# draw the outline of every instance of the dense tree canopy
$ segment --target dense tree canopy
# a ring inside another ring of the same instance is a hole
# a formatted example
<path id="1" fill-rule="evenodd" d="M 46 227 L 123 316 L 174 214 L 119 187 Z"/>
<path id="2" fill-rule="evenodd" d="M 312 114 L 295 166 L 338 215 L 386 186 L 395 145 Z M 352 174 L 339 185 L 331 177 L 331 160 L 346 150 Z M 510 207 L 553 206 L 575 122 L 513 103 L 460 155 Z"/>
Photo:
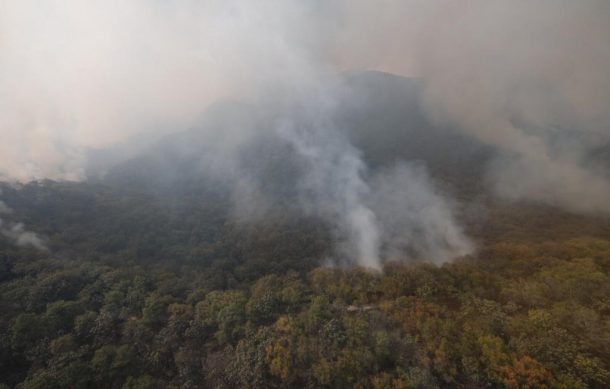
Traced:
<path id="1" fill-rule="evenodd" d="M 18 187 L 0 184 L 2 199 L 13 212 L 2 217 L 19 221 L 44 238 L 46 250 L 18 246 L 0 236 L 0 386 L 27 388 L 223 388 L 246 387 L 430 388 L 439 387 L 474 388 L 494 387 L 605 388 L 610 386 L 610 219 L 602 217 L 580 216 L 541 206 L 507 203 L 472 195 L 458 187 L 453 193 L 465 200 L 459 216 L 477 245 L 477 253 L 440 266 L 401 258 L 386 262 L 382 270 L 320 266 L 333 254 L 332 234 L 324 222 L 293 210 L 288 202 L 267 212 L 262 218 L 236 222 L 226 197 L 196 182 L 170 194 L 127 185 L 88 181 L 81 183 L 40 182 Z"/>

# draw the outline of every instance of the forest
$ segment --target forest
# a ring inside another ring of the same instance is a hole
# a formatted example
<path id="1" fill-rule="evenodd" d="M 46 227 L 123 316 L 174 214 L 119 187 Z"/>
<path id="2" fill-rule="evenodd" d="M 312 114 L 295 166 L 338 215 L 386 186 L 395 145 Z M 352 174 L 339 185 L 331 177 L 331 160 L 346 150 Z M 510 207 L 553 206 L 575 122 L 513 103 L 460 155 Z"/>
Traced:
<path id="1" fill-rule="evenodd" d="M 3 238 L 0 243 L 0 375 L 3 388 L 287 388 L 291 387 L 382 388 L 606 388 L 610 380 L 610 221 L 604 217 L 580 216 L 549 208 L 491 201 L 484 221 L 470 222 L 469 233 L 477 239 L 478 251 L 440 266 L 424 262 L 387 261 L 381 270 L 352 267 L 319 266 L 331 247 L 322 223 L 293 215 L 270 217 L 255 226 L 236 226 L 223 216 L 222 206 L 215 202 L 190 211 L 190 220 L 178 204 L 169 205 L 144 194 L 114 196 L 112 190 L 93 184 L 33 183 L 19 189 L 3 187 L 3 197 L 26 226 L 49 236 L 44 250 L 16 246 Z"/>

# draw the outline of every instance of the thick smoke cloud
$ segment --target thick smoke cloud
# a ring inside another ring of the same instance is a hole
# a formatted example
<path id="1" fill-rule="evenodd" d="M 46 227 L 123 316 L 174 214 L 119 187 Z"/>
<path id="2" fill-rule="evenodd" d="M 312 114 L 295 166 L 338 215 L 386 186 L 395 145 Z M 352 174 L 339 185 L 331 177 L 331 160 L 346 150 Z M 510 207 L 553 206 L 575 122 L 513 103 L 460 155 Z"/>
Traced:
<path id="1" fill-rule="evenodd" d="M 418 47 L 421 75 L 428 79 L 427 106 L 433 117 L 459 125 L 461 129 L 499 150 L 499 155 L 490 172 L 490 181 L 499 195 L 516 200 L 528 200 L 567 208 L 579 212 L 609 212 L 610 185 L 606 171 L 591 163 L 590 156 L 599 148 L 607 146 L 610 134 L 610 5 L 607 1 L 469 1 L 448 14 L 446 7 L 438 8 L 431 18 L 437 25 L 428 24 L 424 29 L 427 40 Z"/>
<path id="2" fill-rule="evenodd" d="M 489 180 L 498 195 L 509 199 L 539 202 L 586 213 L 610 211 L 607 161 L 593 164 L 590 157 L 608 145 L 610 134 L 610 4 L 603 0 L 551 0 L 529 1 L 525 0 L 407 1 L 387 1 L 376 2 L 356 1 L 342 4 L 348 19 L 345 27 L 339 34 L 339 42 L 346 48 L 340 52 L 341 63 L 423 77 L 427 82 L 426 107 L 430 116 L 439 123 L 457 125 L 463 131 L 496 148 L 499 154 L 489 173 Z"/>
<path id="3" fill-rule="evenodd" d="M 23 180 L 43 178 L 82 179 L 85 150 L 109 145 L 142 132 L 152 133 L 181 129 L 194 125 L 210 103 L 230 97 L 251 98 L 270 85 L 295 79 L 304 84 L 312 78 L 310 67 L 317 64 L 313 57 L 321 40 L 312 36 L 317 29 L 299 22 L 301 17 L 311 22 L 315 20 L 313 8 L 296 1 L 281 2 L 211 1 L 72 1 L 3 1 L 0 6 L 0 110 L 3 118 L 1 128 L 3 139 L 0 151 L 0 176 Z"/>
<path id="4" fill-rule="evenodd" d="M 337 100 L 349 95 L 335 78 L 343 70 L 377 69 L 426 79 L 425 109 L 433 120 L 458 126 L 460 130 L 497 149 L 497 156 L 489 171 L 489 181 L 498 194 L 511 199 L 537 201 L 583 212 L 609 211 L 610 186 L 601 167 L 588 159 L 592 150 L 609 142 L 610 126 L 610 6 L 606 1 L 526 0 L 419 1 L 415 0 L 248 1 L 244 0 L 177 1 L 55 1 L 41 2 L 17 0 L 0 2 L 0 132 L 0 178 L 25 181 L 38 178 L 84 179 L 87 150 L 105 147 L 138 134 L 148 136 L 197 126 L 209 104 L 228 99 L 264 105 L 279 100 L 285 105 L 278 118 L 264 131 L 290 144 L 301 159 L 305 172 L 298 184 L 303 208 L 325 214 L 336 225 L 338 237 L 361 264 L 376 266 L 381 256 L 394 255 L 393 248 L 409 246 L 415 256 L 447 257 L 469 251 L 470 245 L 453 220 L 451 209 L 421 171 L 404 168 L 372 180 L 359 151 L 344 138 L 332 118 Z M 226 135 L 209 134 L 209 143 L 223 150 L 236 151 L 244 140 L 259 136 L 257 126 L 245 126 Z M 235 173 L 236 193 L 266 202 L 249 177 Z M 376 205 L 384 200 L 402 209 L 435 209 L 424 214 L 409 211 L 397 215 Z M 223 173 L 236 170 L 230 151 L 226 159 L 215 162 Z M 402 241 L 405 236 L 422 243 L 421 248 Z"/>
<path id="5" fill-rule="evenodd" d="M 331 221 L 346 253 L 363 265 L 379 266 L 381 244 L 380 221 L 366 202 L 371 190 L 365 179 L 366 167 L 358 152 L 341 134 L 332 119 L 334 107 L 343 91 L 337 80 L 332 38 L 338 31 L 337 20 L 345 18 L 340 2 L 223 1 L 201 2 L 76 2 L 5 2 L 0 13 L 1 45 L 0 76 L 5 87 L 0 95 L 3 115 L 6 119 L 1 128 L 5 139 L 1 151 L 0 172 L 4 177 L 22 180 L 43 178 L 82 179 L 85 149 L 105 146 L 142 132 L 154 133 L 196 125 L 207 106 L 214 102 L 230 98 L 280 106 L 268 132 L 291 146 L 300 159 L 304 173 L 297 184 L 302 207 Z M 252 179 L 238 171 L 236 160 L 242 143 L 258 135 L 256 126 L 243 126 L 217 140 L 212 130 L 208 142 L 226 153 L 214 165 L 219 174 L 234 177 L 235 193 L 259 204 L 266 202 Z M 13 232 L 25 233 L 19 226 Z"/>

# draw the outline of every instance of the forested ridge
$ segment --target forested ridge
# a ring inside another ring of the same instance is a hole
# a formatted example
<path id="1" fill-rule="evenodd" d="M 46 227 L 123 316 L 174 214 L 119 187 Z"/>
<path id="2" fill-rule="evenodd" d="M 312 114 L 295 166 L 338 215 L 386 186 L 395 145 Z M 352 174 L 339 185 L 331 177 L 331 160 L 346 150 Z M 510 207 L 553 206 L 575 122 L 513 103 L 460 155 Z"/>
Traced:
<path id="1" fill-rule="evenodd" d="M 198 217 L 180 219 L 182 228 L 192 231 L 187 238 L 171 220 L 183 214 L 177 209 L 134 194 L 119 202 L 103 189 L 47 183 L 19 189 L 24 209 L 5 187 L 4 198 L 29 227 L 48 234 L 47 251 L 16 247 L 3 239 L 0 248 L 0 374 L 3 386 L 27 388 L 104 387 L 126 388 L 207 387 L 373 387 L 377 388 L 494 387 L 604 388 L 610 384 L 610 245 L 607 219 L 572 215 L 557 210 L 497 203 L 489 205 L 485 218 L 471 222 L 470 233 L 477 237 L 478 253 L 438 267 L 424 263 L 387 262 L 381 271 L 358 268 L 318 267 L 330 247 L 323 227 L 313 221 L 268 218 L 257 226 L 239 227 L 218 216 L 221 233 L 207 225 L 209 232 L 196 230 Z M 42 217 L 27 201 L 41 202 Z M 87 214 L 94 225 L 77 228 Z M 214 209 L 200 208 L 209 221 Z"/>

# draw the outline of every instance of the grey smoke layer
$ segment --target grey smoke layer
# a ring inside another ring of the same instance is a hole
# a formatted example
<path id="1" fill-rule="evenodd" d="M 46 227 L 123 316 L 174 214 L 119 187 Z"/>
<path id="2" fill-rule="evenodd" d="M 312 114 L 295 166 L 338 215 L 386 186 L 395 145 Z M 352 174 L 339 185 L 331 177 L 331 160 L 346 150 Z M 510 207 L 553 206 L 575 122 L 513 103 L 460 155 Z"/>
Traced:
<path id="1" fill-rule="evenodd" d="M 591 163 L 591 156 L 600 149 L 607 150 L 610 134 L 610 7 L 608 1 L 517 1 L 467 2 L 457 13 L 443 15 L 440 7 L 434 15 L 439 24 L 438 28 L 427 26 L 428 43 L 419 45 L 422 75 L 428 80 L 427 107 L 435 119 L 457 124 L 462 130 L 499 149 L 499 154 L 489 173 L 490 181 L 498 195 L 515 200 L 526 200 L 563 207 L 576 212 L 610 212 L 610 188 L 607 158 L 599 163 Z"/>
<path id="2" fill-rule="evenodd" d="M 297 183 L 300 207 L 331 220 L 344 253 L 371 267 L 402 250 L 437 262 L 470 251 L 471 245 L 455 223 L 451 206 L 419 168 L 401 166 L 374 178 L 357 150 L 345 137 L 334 119 L 336 103 L 350 94 L 336 79 L 336 73 L 347 70 L 375 69 L 425 78 L 424 107 L 430 118 L 440 124 L 448 124 L 497 150 L 488 174 L 490 185 L 500 197 L 546 203 L 579 212 L 610 212 L 607 164 L 590 156 L 604 153 L 610 139 L 610 5 L 605 0 L 470 0 L 459 2 L 448 0 L 333 0 L 320 2 L 257 0 L 163 1 L 12 1 L 0 2 L 0 134 L 0 179 L 84 179 L 87 150 L 111 145 L 136 135 L 159 134 L 196 126 L 209 105 L 229 98 L 258 106 L 282 101 L 281 113 L 264 127 L 244 126 L 222 135 L 212 130 L 203 135 L 210 150 L 224 150 L 211 161 L 219 176 L 233 175 L 236 203 L 254 202 L 264 208 L 273 206 L 252 179 L 241 171 L 237 159 L 243 143 L 262 136 L 275 137 L 290 145 L 299 158 L 303 173 Z"/>

